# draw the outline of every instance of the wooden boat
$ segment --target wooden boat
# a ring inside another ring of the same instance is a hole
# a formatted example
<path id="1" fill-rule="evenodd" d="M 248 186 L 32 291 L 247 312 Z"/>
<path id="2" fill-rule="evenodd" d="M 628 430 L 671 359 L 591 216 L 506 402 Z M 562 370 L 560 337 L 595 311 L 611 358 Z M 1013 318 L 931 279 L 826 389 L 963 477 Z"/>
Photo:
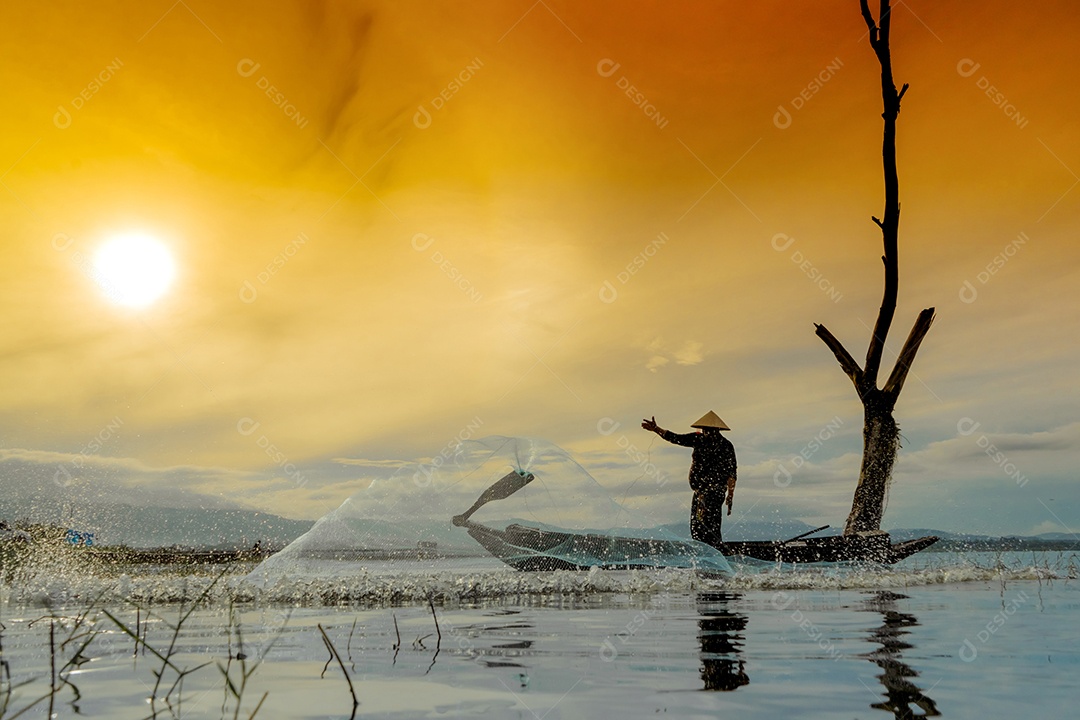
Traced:
<path id="1" fill-rule="evenodd" d="M 465 528 L 476 541 L 493 555 L 516 569 L 533 571 L 589 569 L 594 566 L 606 569 L 625 569 L 637 567 L 698 567 L 709 565 L 709 553 L 702 553 L 701 543 L 672 539 L 653 539 L 558 531 L 513 524 L 500 530 L 469 520 L 470 516 L 484 503 L 507 497 L 533 480 L 533 474 L 511 472 L 491 486 L 466 513 L 453 518 L 454 524 Z M 940 538 L 928 536 L 896 543 L 883 531 L 812 538 L 808 536 L 825 529 L 827 525 L 787 540 L 744 541 L 724 543 L 715 549 L 725 556 L 795 564 L 825 562 L 862 562 L 893 564 L 934 544 Z M 571 558 L 589 558 L 588 562 L 576 562 Z M 708 569 L 720 570 L 720 565 Z"/>
<path id="2" fill-rule="evenodd" d="M 605 569 L 627 569 L 637 567 L 698 567 L 701 563 L 701 551 L 687 541 L 558 532 L 513 523 L 501 531 L 470 520 L 465 527 L 470 535 L 491 554 L 519 570 L 589 569 L 592 565 Z M 806 563 L 858 561 L 885 564 L 893 564 L 937 542 L 935 535 L 892 544 L 886 532 L 853 536 L 832 536 L 781 541 L 747 541 L 726 543 L 718 549 L 724 556 L 752 558 L 765 561 L 798 564 Z M 584 565 L 565 560 L 566 556 L 592 557 L 600 561 Z"/>
<path id="3" fill-rule="evenodd" d="M 729 567 L 714 554 L 703 549 L 700 544 L 678 540 L 638 538 L 587 533 L 560 532 L 513 524 L 500 531 L 468 520 L 465 526 L 470 535 L 494 556 L 516 569 L 526 571 L 587 570 L 594 566 L 603 569 L 630 569 L 646 567 L 693 568 L 707 572 L 730 573 Z M 567 558 L 589 558 L 588 562 L 575 562 Z"/>

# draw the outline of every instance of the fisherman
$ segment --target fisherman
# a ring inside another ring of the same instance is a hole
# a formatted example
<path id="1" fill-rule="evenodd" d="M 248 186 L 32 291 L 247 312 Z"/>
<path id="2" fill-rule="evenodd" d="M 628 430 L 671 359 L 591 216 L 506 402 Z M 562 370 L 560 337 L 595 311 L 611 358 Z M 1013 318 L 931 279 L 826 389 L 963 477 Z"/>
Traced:
<path id="1" fill-rule="evenodd" d="M 657 433 L 663 439 L 674 444 L 694 448 L 689 475 L 689 484 L 694 493 L 692 503 L 690 524 L 692 538 L 717 548 L 722 546 L 721 526 L 723 514 L 721 510 L 726 501 L 727 515 L 731 515 L 734 491 L 737 477 L 736 458 L 733 444 L 721 435 L 721 430 L 731 430 L 722 419 L 711 410 L 690 427 L 699 428 L 700 432 L 677 434 L 659 427 L 654 417 L 642 421 L 642 427 L 646 430 Z"/>

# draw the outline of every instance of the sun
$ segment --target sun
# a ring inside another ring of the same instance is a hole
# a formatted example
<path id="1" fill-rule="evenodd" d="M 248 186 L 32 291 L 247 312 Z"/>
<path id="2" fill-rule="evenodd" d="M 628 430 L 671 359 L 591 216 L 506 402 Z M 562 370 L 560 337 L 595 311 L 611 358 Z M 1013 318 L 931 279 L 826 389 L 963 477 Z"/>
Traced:
<path id="1" fill-rule="evenodd" d="M 146 307 L 162 296 L 169 288 L 175 276 L 176 270 L 173 258 L 167 247 L 160 241 L 144 233 L 133 232 L 115 236 L 105 242 L 96 252 L 93 259 L 94 277 L 109 300 L 117 304 L 135 308 Z"/>

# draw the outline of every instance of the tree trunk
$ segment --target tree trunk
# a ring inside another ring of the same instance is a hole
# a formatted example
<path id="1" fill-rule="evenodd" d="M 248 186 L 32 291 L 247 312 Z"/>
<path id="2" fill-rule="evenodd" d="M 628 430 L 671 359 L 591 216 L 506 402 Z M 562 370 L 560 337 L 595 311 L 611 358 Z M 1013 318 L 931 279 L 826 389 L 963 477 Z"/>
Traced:
<path id="1" fill-rule="evenodd" d="M 899 428 L 894 419 L 891 410 L 883 406 L 880 401 L 866 403 L 864 410 L 864 448 L 859 480 L 845 528 L 844 534 L 879 530 L 884 509 L 884 504 L 899 443 Z"/>
<path id="2" fill-rule="evenodd" d="M 827 345 L 853 383 L 864 408 L 864 447 L 861 471 L 844 534 L 879 530 L 887 496 L 888 487 L 899 444 L 899 430 L 892 413 L 916 353 L 934 318 L 934 307 L 923 310 L 912 329 L 883 388 L 878 389 L 878 377 L 883 351 L 895 312 L 898 293 L 898 233 L 900 212 L 899 187 L 896 160 L 896 123 L 902 99 L 908 88 L 906 83 L 898 92 L 893 79 L 889 43 L 891 20 L 890 0 L 880 0 L 878 20 L 873 19 L 867 0 L 860 0 L 861 13 L 868 28 L 870 42 L 881 67 L 881 79 L 883 131 L 882 149 L 885 201 L 882 219 L 872 218 L 882 232 L 884 275 L 884 290 L 881 304 L 868 346 L 865 363 L 861 368 L 841 342 L 822 325 L 816 325 L 816 333 Z"/>

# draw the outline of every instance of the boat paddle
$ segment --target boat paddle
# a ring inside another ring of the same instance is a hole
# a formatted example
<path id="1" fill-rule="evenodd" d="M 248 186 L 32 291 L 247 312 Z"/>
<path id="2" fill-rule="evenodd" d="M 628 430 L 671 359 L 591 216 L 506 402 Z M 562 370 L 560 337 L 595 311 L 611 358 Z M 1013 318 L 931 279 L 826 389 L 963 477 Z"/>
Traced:
<path id="1" fill-rule="evenodd" d="M 825 525 L 808 531 L 789 539 L 781 542 L 778 544 L 783 545 L 798 540 L 813 534 L 830 527 L 829 525 Z"/>
<path id="2" fill-rule="evenodd" d="M 488 488 L 477 500 L 470 509 L 463 514 L 452 517 L 452 521 L 455 526 L 464 526 L 468 524 L 468 518 L 482 506 L 490 501 L 504 499 L 516 492 L 532 481 L 536 477 L 531 473 L 525 472 L 511 471 Z"/>

